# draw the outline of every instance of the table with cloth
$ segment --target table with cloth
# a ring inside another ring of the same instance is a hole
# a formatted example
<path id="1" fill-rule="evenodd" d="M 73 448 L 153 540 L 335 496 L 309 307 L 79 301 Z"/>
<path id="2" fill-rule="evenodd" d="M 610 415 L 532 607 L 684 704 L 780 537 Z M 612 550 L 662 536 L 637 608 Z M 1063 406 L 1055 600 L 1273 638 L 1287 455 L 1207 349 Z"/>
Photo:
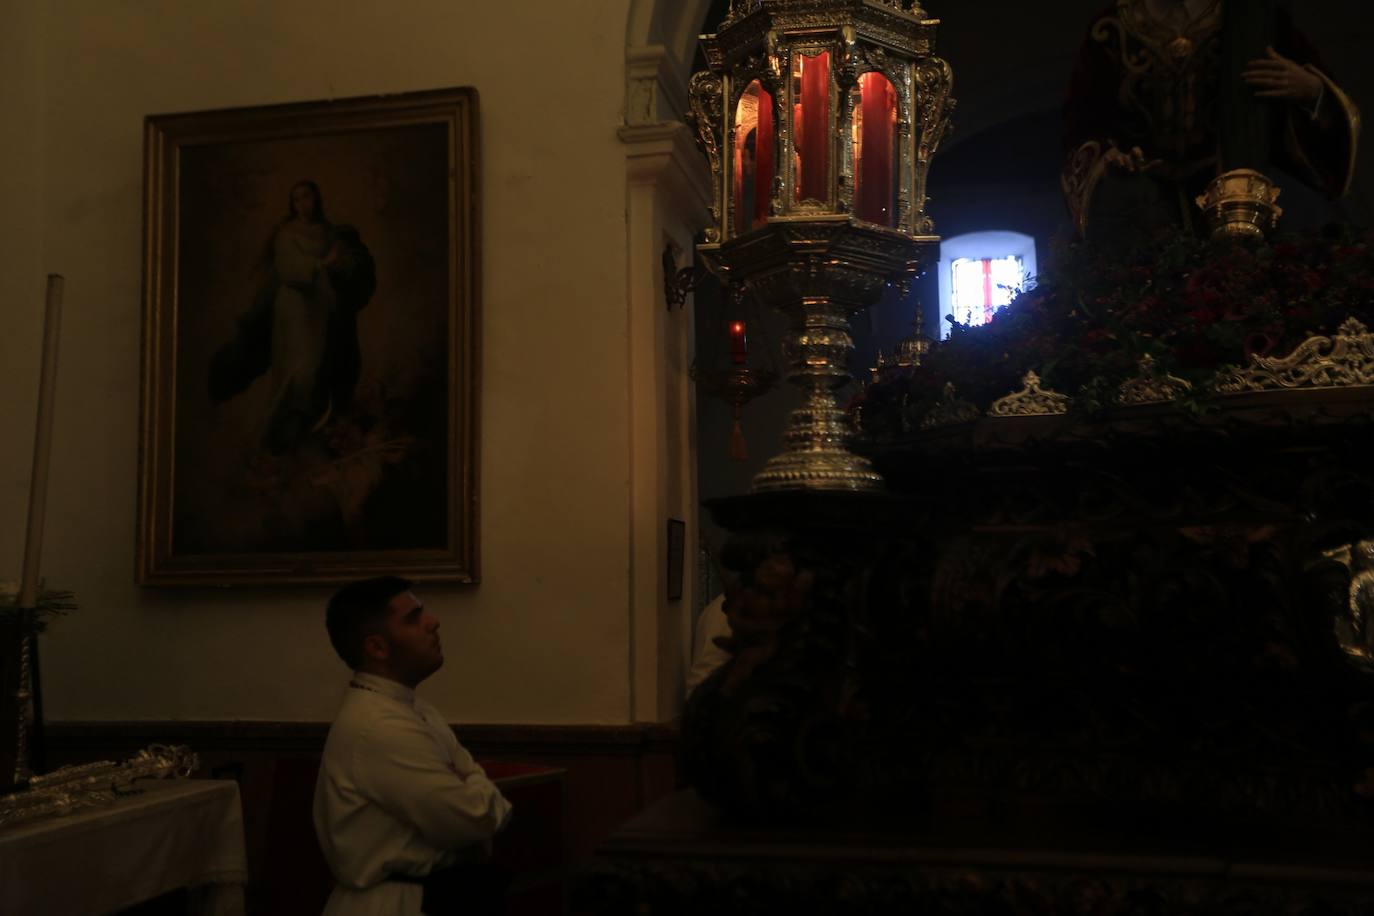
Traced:
<path id="1" fill-rule="evenodd" d="M 67 916 L 110 914 L 177 889 L 188 889 L 188 913 L 200 916 L 242 916 L 247 875 L 241 803 L 237 783 L 218 779 L 137 783 L 139 791 L 112 804 L 0 828 L 0 912 L 12 916 L 61 913 Z"/>

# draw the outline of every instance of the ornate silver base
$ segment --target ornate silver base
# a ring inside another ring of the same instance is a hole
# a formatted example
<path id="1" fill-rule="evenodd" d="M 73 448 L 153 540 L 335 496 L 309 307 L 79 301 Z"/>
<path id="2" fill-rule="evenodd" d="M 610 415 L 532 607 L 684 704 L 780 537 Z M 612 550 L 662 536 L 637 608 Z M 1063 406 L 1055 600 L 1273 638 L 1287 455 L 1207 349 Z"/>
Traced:
<path id="1" fill-rule="evenodd" d="M 805 403 L 793 411 L 784 438 L 785 451 L 769 460 L 763 471 L 754 477 L 751 488 L 755 492 L 802 489 L 850 490 L 882 490 L 884 481 L 865 458 L 854 454 L 846 448 L 852 429 L 847 413 L 838 407 L 832 390 L 849 378 L 845 367 L 853 345 L 845 309 L 824 298 L 808 298 L 793 313 L 797 318 L 784 346 L 791 365 L 790 380 L 803 389 Z"/>
<path id="2" fill-rule="evenodd" d="M 877 302 L 889 284 L 906 284 L 939 240 L 932 236 L 915 236 L 851 221 L 847 216 L 825 215 L 805 218 L 776 218 L 747 235 L 720 245 L 703 245 L 699 250 L 722 278 L 788 315 L 791 325 L 783 349 L 790 368 L 789 379 L 802 390 L 804 402 L 791 416 L 783 453 L 773 457 L 751 483 L 753 492 L 806 489 L 827 490 L 881 490 L 884 482 L 867 460 L 847 450 L 851 429 L 847 414 L 835 402 L 834 390 L 850 380 L 848 361 L 853 348 L 848 316 Z"/>
<path id="3" fill-rule="evenodd" d="M 19 641 L 19 674 L 17 688 L 15 692 L 16 724 L 15 738 L 16 756 L 12 783 L 15 788 L 23 788 L 31 780 L 29 736 L 34 714 L 32 684 L 32 658 L 33 634 L 27 631 L 27 624 L 21 620 L 20 629 L 25 630 Z"/>
<path id="4" fill-rule="evenodd" d="M 753 492 L 806 489 L 827 490 L 875 491 L 884 489 L 883 480 L 867 460 L 843 449 L 833 449 L 793 453 L 783 453 L 769 460 L 764 470 L 754 477 L 751 488 Z"/>

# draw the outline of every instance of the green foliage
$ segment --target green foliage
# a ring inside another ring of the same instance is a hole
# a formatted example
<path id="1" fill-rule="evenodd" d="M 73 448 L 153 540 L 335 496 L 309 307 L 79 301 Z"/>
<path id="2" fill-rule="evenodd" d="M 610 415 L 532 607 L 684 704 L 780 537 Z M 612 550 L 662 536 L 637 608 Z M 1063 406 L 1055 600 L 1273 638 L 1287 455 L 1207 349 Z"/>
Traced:
<path id="1" fill-rule="evenodd" d="M 76 609 L 73 592 L 64 591 L 44 591 L 39 594 L 35 608 L 19 608 L 12 605 L 0 605 L 0 628 L 19 627 L 21 631 L 32 633 L 42 633 L 52 618 L 64 615 Z"/>

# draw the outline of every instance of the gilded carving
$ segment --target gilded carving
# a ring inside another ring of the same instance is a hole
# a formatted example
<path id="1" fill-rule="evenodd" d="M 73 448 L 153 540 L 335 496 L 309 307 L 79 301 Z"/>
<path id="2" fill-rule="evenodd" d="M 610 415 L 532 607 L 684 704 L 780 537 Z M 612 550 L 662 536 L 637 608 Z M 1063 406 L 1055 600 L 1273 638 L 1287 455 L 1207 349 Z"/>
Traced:
<path id="1" fill-rule="evenodd" d="M 730 0 L 726 16 L 721 23 L 722 28 L 732 25 L 745 17 L 761 8 L 762 4 L 761 0 Z"/>
<path id="2" fill-rule="evenodd" d="M 1185 380 L 1168 374 L 1159 375 L 1153 357 L 1147 354 L 1140 359 L 1137 375 L 1122 384 L 1116 398 L 1117 402 L 1124 406 L 1166 402 L 1173 401 L 1192 389 L 1191 384 Z"/>
<path id="3" fill-rule="evenodd" d="M 721 24 L 718 33 L 707 42 L 708 54 L 719 53 L 722 64 L 734 63 L 740 53 L 762 39 L 768 30 L 793 33 L 830 31 L 836 35 L 846 26 L 852 27 L 860 40 L 880 44 L 896 52 L 918 57 L 930 55 L 937 21 L 926 19 L 919 7 L 909 10 L 887 2 L 860 4 L 838 0 L 823 0 L 813 3 L 799 3 L 794 0 L 785 6 L 766 6 L 756 2 L 741 3 Z M 767 13 L 751 20 L 750 14 L 760 11 Z"/>
<path id="4" fill-rule="evenodd" d="M 769 90 L 776 92 L 782 81 L 782 50 L 780 42 L 780 36 L 777 30 L 773 29 L 768 31 L 766 38 L 767 60 L 770 79 L 768 86 Z"/>
<path id="5" fill-rule="evenodd" d="M 1107 163 L 1101 143 L 1095 140 L 1083 143 L 1072 155 L 1069 166 L 1061 176 L 1061 186 L 1079 236 L 1086 236 L 1088 205 L 1096 186 L 1106 171 Z"/>
<path id="6" fill-rule="evenodd" d="M 1054 391 L 1042 389 L 1040 377 L 1033 371 L 1028 371 L 1023 379 L 1024 388 L 1020 391 L 1006 396 L 994 402 L 989 411 L 989 416 L 998 417 L 1017 417 L 1067 414 L 1070 401 L 1069 397 Z"/>
<path id="7" fill-rule="evenodd" d="M 1216 389 L 1219 393 L 1232 394 L 1266 390 L 1365 386 L 1374 385 L 1374 337 L 1360 321 L 1352 318 L 1345 320 L 1334 337 L 1314 336 L 1304 341 L 1287 356 L 1281 358 L 1252 355 L 1248 367 L 1224 367 L 1217 376 Z"/>
<path id="8" fill-rule="evenodd" d="M 714 224 L 719 227 L 722 204 L 722 175 L 721 146 L 719 133 L 723 120 L 721 97 L 722 82 L 720 77 L 708 71 L 700 71 L 692 76 L 689 85 L 689 99 L 690 109 L 688 120 L 695 130 L 698 145 L 707 156 L 712 175 L 713 199 L 711 210 Z"/>
<path id="9" fill-rule="evenodd" d="M 917 217 L 911 230 L 918 233 L 932 233 L 934 224 L 925 213 L 926 189 L 930 162 L 946 133 L 952 127 L 952 114 L 956 104 L 951 95 L 953 84 L 953 70 L 947 62 L 938 58 L 929 58 L 920 62 L 915 68 L 916 97 L 920 128 L 915 167 L 915 185 L 912 192 L 912 201 Z"/>
<path id="10" fill-rule="evenodd" d="M 1374 541 L 1362 540 L 1323 552 L 1323 557 L 1344 567 L 1349 583 L 1345 606 L 1334 615 L 1333 630 L 1340 648 L 1355 665 L 1367 671 L 1374 671 Z"/>
<path id="11" fill-rule="evenodd" d="M 968 423 L 977 419 L 982 415 L 975 405 L 956 396 L 954 383 L 946 382 L 941 398 L 932 409 L 923 416 L 919 425 L 920 430 L 927 430 Z"/>
<path id="12" fill-rule="evenodd" d="M 854 83 L 857 78 L 861 50 L 857 46 L 857 38 L 855 30 L 852 25 L 844 25 L 840 31 L 841 40 L 839 56 L 836 69 L 836 80 L 838 85 L 846 89 Z"/>
<path id="13" fill-rule="evenodd" d="M 186 778 L 199 768 L 199 758 L 185 746 L 168 746 L 155 744 L 122 763 L 107 761 L 62 767 L 44 775 L 32 777 L 25 788 L 0 798 L 0 827 L 7 826 L 52 815 L 64 815 L 83 809 L 113 803 L 118 797 L 138 791 L 132 785 L 137 780 L 151 778 Z"/>

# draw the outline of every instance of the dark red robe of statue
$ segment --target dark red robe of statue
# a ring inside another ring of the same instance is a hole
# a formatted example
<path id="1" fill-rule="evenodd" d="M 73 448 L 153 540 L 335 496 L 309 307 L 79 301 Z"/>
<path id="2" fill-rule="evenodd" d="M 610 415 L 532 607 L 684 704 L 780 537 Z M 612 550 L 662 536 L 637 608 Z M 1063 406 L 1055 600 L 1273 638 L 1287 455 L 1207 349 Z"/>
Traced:
<path id="1" fill-rule="evenodd" d="M 1192 226 L 1201 213 L 1193 200 L 1221 170 L 1219 125 L 1222 78 L 1240 81 L 1239 72 L 1223 73 L 1221 4 L 1217 4 L 1180 32 L 1152 18 L 1144 0 L 1119 0 L 1092 21 L 1078 56 L 1065 108 L 1063 190 L 1080 234 L 1111 235 L 1165 225 Z M 1358 110 L 1324 71 L 1315 49 L 1293 27 L 1287 14 L 1279 11 L 1273 34 L 1274 49 L 1319 76 L 1325 85 L 1316 115 L 1288 103 L 1272 102 L 1269 151 L 1278 165 L 1335 198 L 1346 192 L 1350 181 L 1359 126 Z M 1102 157 L 1112 146 L 1126 153 L 1138 146 L 1151 166 L 1136 175 L 1111 166 Z"/>

